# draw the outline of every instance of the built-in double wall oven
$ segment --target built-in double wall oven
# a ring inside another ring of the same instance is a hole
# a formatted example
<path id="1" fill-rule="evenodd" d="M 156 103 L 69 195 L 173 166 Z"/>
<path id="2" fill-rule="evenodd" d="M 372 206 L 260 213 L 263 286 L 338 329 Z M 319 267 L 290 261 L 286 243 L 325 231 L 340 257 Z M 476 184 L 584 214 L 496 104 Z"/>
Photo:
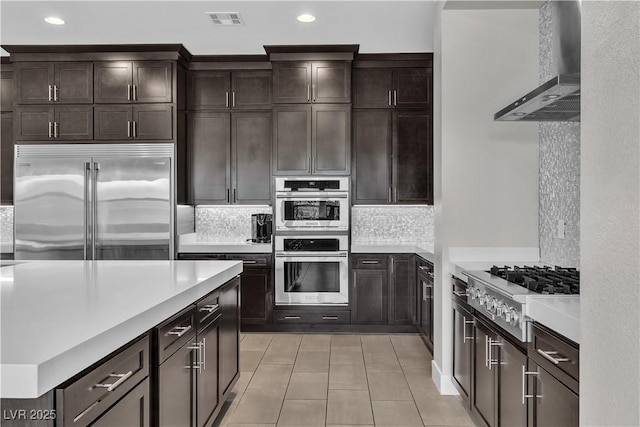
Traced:
<path id="1" fill-rule="evenodd" d="M 349 232 L 349 177 L 326 178 L 294 177 L 276 177 L 275 182 L 275 226 L 276 232 L 301 231 L 312 231 Z"/>
<path id="2" fill-rule="evenodd" d="M 275 302 L 279 305 L 331 305 L 348 304 L 348 235 L 303 235 L 299 236 L 279 235 L 275 236 L 275 267 L 276 283 Z"/>

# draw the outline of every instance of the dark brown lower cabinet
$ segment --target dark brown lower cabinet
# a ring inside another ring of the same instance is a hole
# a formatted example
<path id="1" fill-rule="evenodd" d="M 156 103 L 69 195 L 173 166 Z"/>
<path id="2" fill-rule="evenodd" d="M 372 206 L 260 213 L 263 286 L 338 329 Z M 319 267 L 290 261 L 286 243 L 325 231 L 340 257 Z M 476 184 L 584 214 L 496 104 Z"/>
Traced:
<path id="1" fill-rule="evenodd" d="M 387 324 L 387 317 L 388 311 L 387 307 L 388 289 L 388 273 L 386 269 L 382 270 L 378 269 L 353 269 L 353 275 L 350 294 L 351 306 L 351 322 L 354 324 Z"/>
<path id="2" fill-rule="evenodd" d="M 477 319 L 473 327 L 474 347 L 473 377 L 471 385 L 472 389 L 471 396 L 471 409 L 477 420 L 486 426 L 491 427 L 497 426 L 495 412 L 496 400 L 496 396 L 497 364 L 494 364 L 494 360 L 489 353 L 492 348 L 491 342 L 497 339 L 496 335 L 483 323 Z"/>
<path id="3" fill-rule="evenodd" d="M 241 321 L 242 325 L 268 324 L 272 322 L 273 318 L 274 296 L 274 289 L 272 263 L 271 255 L 254 255 L 245 254 L 241 255 L 227 255 L 226 259 L 243 260 L 243 271 L 241 275 Z"/>
<path id="4" fill-rule="evenodd" d="M 198 367 L 196 358 L 197 344 L 196 340 L 192 338 L 158 367 L 158 423 L 159 427 L 189 426 L 193 425 L 193 407 L 195 387 L 194 369 Z"/>
<path id="5" fill-rule="evenodd" d="M 220 323 L 219 340 L 220 367 L 219 370 L 219 391 L 220 395 L 226 395 L 239 375 L 240 314 L 239 308 L 240 294 L 240 279 L 234 279 L 224 286 L 220 292 L 220 305 L 222 312 Z"/>
<path id="6" fill-rule="evenodd" d="M 523 392 L 526 387 L 526 378 L 523 374 L 527 363 L 527 357 L 525 353 L 504 339 L 500 339 L 498 354 L 499 365 L 498 376 L 498 425 L 506 427 L 527 427 L 527 400 L 523 396 Z"/>
<path id="7" fill-rule="evenodd" d="M 219 317 L 218 316 L 206 326 L 198 330 L 197 334 L 197 338 L 200 354 L 200 364 L 196 371 L 196 395 L 197 427 L 203 427 L 212 423 L 211 418 L 214 414 L 220 403 L 220 394 L 218 388 L 218 365 Z"/>
<path id="8" fill-rule="evenodd" d="M 417 296 L 418 302 L 415 320 L 419 327 L 420 332 L 425 339 L 428 348 L 433 352 L 433 311 L 434 307 L 433 292 L 433 265 L 420 259 L 417 262 L 416 276 L 417 278 Z"/>
<path id="9" fill-rule="evenodd" d="M 473 368 L 472 366 L 473 358 L 473 344 L 474 342 L 472 325 L 474 324 L 472 313 L 460 305 L 454 302 L 453 307 L 453 379 L 457 389 L 462 397 L 466 402 L 466 407 L 469 408 L 469 401 L 471 393 L 471 384 Z"/>
<path id="10" fill-rule="evenodd" d="M 150 427 L 150 400 L 151 398 L 149 386 L 149 379 L 147 378 L 128 393 L 120 400 L 100 417 L 96 422 L 90 425 L 94 427 Z"/>
<path id="11" fill-rule="evenodd" d="M 573 391 L 536 363 L 530 359 L 528 361 L 527 371 L 537 373 L 534 375 L 527 375 L 529 383 L 528 390 L 529 394 L 535 396 L 532 400 L 533 404 L 529 414 L 529 427 L 575 427 L 579 426 L 579 396 Z"/>
<path id="12" fill-rule="evenodd" d="M 388 324 L 405 325 L 416 324 L 416 304 L 415 256 L 412 254 L 394 254 L 390 256 L 389 273 L 389 307 Z"/>

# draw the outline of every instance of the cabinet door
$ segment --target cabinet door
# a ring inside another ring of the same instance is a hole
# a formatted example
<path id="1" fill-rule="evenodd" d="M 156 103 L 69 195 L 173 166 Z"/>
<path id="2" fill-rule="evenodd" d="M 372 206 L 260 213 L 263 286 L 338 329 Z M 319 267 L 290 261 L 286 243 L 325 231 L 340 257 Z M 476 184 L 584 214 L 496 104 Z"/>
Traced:
<path id="1" fill-rule="evenodd" d="M 149 386 L 149 379 L 146 378 L 100 417 L 97 421 L 91 424 L 92 427 L 150 427 L 150 404 L 151 396 Z"/>
<path id="2" fill-rule="evenodd" d="M 15 140 L 53 140 L 54 107 L 20 107 L 14 112 L 15 116 Z"/>
<path id="3" fill-rule="evenodd" d="M 89 105 L 74 105 L 72 106 L 59 106 L 55 107 L 55 135 L 56 139 L 65 140 L 93 140 L 93 106 Z"/>
<path id="4" fill-rule="evenodd" d="M 334 61 L 330 62 L 312 62 L 312 99 L 314 103 L 351 103 L 351 64 L 348 62 L 341 62 Z"/>
<path id="5" fill-rule="evenodd" d="M 351 300 L 351 315 L 352 323 L 357 324 L 387 324 L 388 301 L 388 274 L 387 270 L 362 269 L 353 269 Z"/>
<path id="6" fill-rule="evenodd" d="M 419 274 L 418 287 L 419 285 L 419 291 L 418 295 L 420 296 L 418 305 L 420 308 L 420 328 L 432 350 L 433 346 L 433 281 L 423 274 Z"/>
<path id="7" fill-rule="evenodd" d="M 190 153 L 190 168 L 191 192 L 194 203 L 203 204 L 226 204 L 230 202 L 230 115 L 226 113 L 203 112 L 190 114 L 188 130 L 188 145 Z"/>
<path id="8" fill-rule="evenodd" d="M 353 108 L 391 108 L 392 104 L 392 95 L 393 79 L 391 70 L 381 69 L 357 69 L 353 71 L 354 84 L 354 91 Z"/>
<path id="9" fill-rule="evenodd" d="M 351 109 L 349 105 L 313 105 L 312 110 L 312 132 L 313 174 L 341 175 L 348 174 L 350 170 L 351 130 Z"/>
<path id="10" fill-rule="evenodd" d="M 94 103 L 124 103 L 131 102 L 132 95 L 131 93 L 133 82 L 133 76 L 132 72 L 133 64 L 130 62 L 98 62 L 94 64 Z"/>
<path id="11" fill-rule="evenodd" d="M 89 62 L 81 63 L 63 62 L 54 64 L 54 77 L 55 91 L 54 96 L 57 103 L 70 103 L 74 104 L 93 103 L 93 64 Z"/>
<path id="12" fill-rule="evenodd" d="M 194 340 L 183 346 L 161 364 L 158 369 L 158 427 L 193 426 L 193 409 L 195 385 L 195 372 L 198 367 L 194 348 L 198 346 Z"/>
<path id="13" fill-rule="evenodd" d="M 288 106 L 274 106 L 273 111 L 274 131 L 273 172 L 276 175 L 308 175 L 311 171 L 311 105 Z"/>
<path id="14" fill-rule="evenodd" d="M 271 112 L 244 112 L 232 114 L 232 143 L 231 147 L 233 199 L 234 203 L 271 204 L 271 149 L 272 127 L 273 120 Z"/>
<path id="15" fill-rule="evenodd" d="M 271 109 L 271 101 L 272 75 L 271 71 L 234 71 L 232 74 L 232 107 L 236 109 Z"/>
<path id="16" fill-rule="evenodd" d="M 170 105 L 137 105 L 133 107 L 133 116 L 134 124 L 133 133 L 135 139 L 152 140 L 171 140 L 173 137 L 172 129 L 173 123 L 173 107 Z"/>
<path id="17" fill-rule="evenodd" d="M 13 113 L 2 113 L 0 116 L 0 129 L 1 133 L 0 138 L 1 157 L 0 196 L 0 203 L 11 205 L 13 204 L 13 181 L 14 159 L 13 123 Z"/>
<path id="18" fill-rule="evenodd" d="M 130 105 L 96 105 L 94 108 L 94 140 L 124 140 L 132 138 L 131 127 L 131 123 L 133 120 L 133 113 Z"/>
<path id="19" fill-rule="evenodd" d="M 527 408 L 526 404 L 528 399 L 523 400 L 522 395 L 524 388 L 523 379 L 523 371 L 526 367 L 527 359 L 527 355 L 505 340 L 502 340 L 497 352 L 499 356 L 498 395 L 498 425 L 502 426 L 517 427 L 527 427 Z"/>
<path id="20" fill-rule="evenodd" d="M 538 427 L 556 426 L 569 427 L 575 427 L 579 426 L 579 396 L 538 365 L 532 359 L 528 359 L 528 372 L 537 372 L 537 376 L 529 375 L 527 380 L 532 384 L 529 388 L 529 393 L 535 394 L 534 405 L 534 410 L 529 413 L 533 415 L 533 420 L 529 419 L 529 426 Z"/>
<path id="21" fill-rule="evenodd" d="M 471 409 L 476 415 L 479 421 L 482 421 L 485 426 L 492 427 L 496 426 L 495 419 L 495 381 L 497 369 L 491 363 L 494 359 L 489 357 L 490 346 L 489 339 L 495 340 L 496 336 L 486 327 L 481 323 L 476 320 L 474 328 L 474 337 L 475 343 L 474 352 L 473 375 L 471 398 Z"/>
<path id="22" fill-rule="evenodd" d="M 42 62 L 36 63 L 18 63 L 15 65 L 16 81 L 16 104 L 45 104 L 51 102 L 53 98 L 54 68 L 52 63 Z"/>
<path id="23" fill-rule="evenodd" d="M 473 322 L 471 314 L 454 306 L 453 313 L 453 378 L 461 395 L 466 401 L 467 409 L 469 404 L 469 399 L 471 388 L 472 359 L 473 331 L 472 327 L 470 326 Z"/>
<path id="24" fill-rule="evenodd" d="M 395 89 L 394 106 L 399 107 L 416 107 L 427 108 L 431 102 L 431 97 L 432 77 L 431 69 L 423 68 L 408 68 L 406 69 L 398 69 L 394 71 Z"/>
<path id="25" fill-rule="evenodd" d="M 307 103 L 311 102 L 311 63 L 307 62 L 275 62 L 273 65 L 273 103 Z"/>
<path id="26" fill-rule="evenodd" d="M 239 287 L 240 281 L 236 278 L 234 281 L 226 285 L 221 294 L 220 299 L 222 314 L 220 322 L 220 338 L 219 342 L 220 374 L 219 390 L 222 395 L 226 395 L 231 388 L 239 373 L 240 314 L 238 309 L 239 299 Z"/>
<path id="27" fill-rule="evenodd" d="M 0 112 L 6 112 L 13 111 L 14 107 L 15 95 L 15 87 L 14 72 L 5 68 L 5 66 L 2 66 L 2 71 L 0 71 Z"/>
<path id="28" fill-rule="evenodd" d="M 385 204 L 390 202 L 391 178 L 391 165 L 390 156 L 392 123 L 390 111 L 354 111 L 353 116 L 353 161 L 352 184 L 353 188 L 352 199 L 354 204 Z"/>
<path id="29" fill-rule="evenodd" d="M 425 111 L 399 111 L 393 113 L 393 202 L 398 203 L 418 203 L 433 204 L 433 178 L 432 117 Z"/>
<path id="30" fill-rule="evenodd" d="M 241 275 L 241 319 L 243 324 L 266 324 L 271 322 L 273 315 L 273 301 L 274 293 L 273 284 L 271 278 L 271 270 L 268 268 L 246 268 Z"/>
<path id="31" fill-rule="evenodd" d="M 133 83 L 135 86 L 133 97 L 134 102 L 143 103 L 165 103 L 172 102 L 172 62 L 133 62 Z"/>
<path id="32" fill-rule="evenodd" d="M 413 255 L 393 255 L 390 257 L 389 306 L 389 324 L 412 324 L 413 319 L 415 319 L 416 302 L 415 297 L 415 267 Z"/>
<path id="33" fill-rule="evenodd" d="M 189 80 L 189 109 L 219 108 L 229 108 L 230 104 L 229 96 L 231 91 L 230 80 L 230 72 L 224 71 L 190 71 Z"/>
<path id="34" fill-rule="evenodd" d="M 215 320 L 207 326 L 202 331 L 198 331 L 197 339 L 201 346 L 200 355 L 202 364 L 196 374 L 197 388 L 197 400 L 196 405 L 197 417 L 197 427 L 204 427 L 207 423 L 219 404 L 218 377 L 218 351 L 219 329 L 219 321 Z"/>

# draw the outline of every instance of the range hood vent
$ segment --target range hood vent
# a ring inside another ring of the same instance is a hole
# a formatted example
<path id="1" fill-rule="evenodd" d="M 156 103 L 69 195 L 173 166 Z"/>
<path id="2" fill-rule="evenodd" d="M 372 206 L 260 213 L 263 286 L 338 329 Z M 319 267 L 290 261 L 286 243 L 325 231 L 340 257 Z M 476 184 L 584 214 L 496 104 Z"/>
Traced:
<path id="1" fill-rule="evenodd" d="M 557 75 L 553 78 L 515 101 L 499 111 L 494 116 L 494 120 L 499 121 L 580 121 L 580 115 L 580 14 L 580 3 L 576 1 L 551 0 L 552 48 L 554 69 Z"/>

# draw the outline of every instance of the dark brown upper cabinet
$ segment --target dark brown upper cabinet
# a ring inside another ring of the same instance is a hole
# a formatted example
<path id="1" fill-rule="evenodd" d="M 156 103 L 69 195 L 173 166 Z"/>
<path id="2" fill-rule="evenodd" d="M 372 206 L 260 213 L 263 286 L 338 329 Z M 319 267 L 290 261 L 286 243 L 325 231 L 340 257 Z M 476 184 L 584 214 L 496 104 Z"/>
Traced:
<path id="1" fill-rule="evenodd" d="M 172 62 L 167 62 L 140 61 L 138 62 L 96 62 L 94 74 L 94 95 L 95 103 L 168 103 L 173 101 L 172 90 Z"/>
<path id="2" fill-rule="evenodd" d="M 351 62 L 344 61 L 302 62 L 294 61 L 290 62 L 273 62 L 273 103 L 351 103 Z"/>
<path id="3" fill-rule="evenodd" d="M 21 62 L 15 64 L 16 80 L 16 104 L 40 104 L 59 103 L 80 104 L 93 102 L 93 64 L 88 62 Z"/>
<path id="4" fill-rule="evenodd" d="M 206 71 L 191 71 L 189 79 L 189 109 L 271 109 L 271 71 Z"/>
<path id="5" fill-rule="evenodd" d="M 271 204 L 271 153 L 272 117 L 271 112 L 243 112 L 233 113 L 208 111 L 189 113 L 188 144 L 190 156 L 191 195 L 193 203 L 202 204 Z"/>
<path id="6" fill-rule="evenodd" d="M 94 136 L 95 140 L 171 140 L 173 136 L 172 126 L 173 120 L 173 107 L 169 105 L 138 105 L 134 106 L 126 105 L 95 105 Z"/>
<path id="7" fill-rule="evenodd" d="M 274 175 L 345 175 L 350 173 L 350 142 L 351 110 L 350 105 L 327 105 L 287 105 L 275 106 L 273 110 L 274 124 L 273 130 L 274 134 L 273 165 Z"/>
<path id="8" fill-rule="evenodd" d="M 352 176 L 353 195 L 352 199 L 354 204 L 433 204 L 433 165 L 431 115 L 425 110 L 402 111 L 378 110 L 361 110 L 353 112 L 353 168 L 355 172 Z"/>
<path id="9" fill-rule="evenodd" d="M 399 68 L 395 69 L 365 68 L 355 69 L 353 74 L 354 80 L 354 97 L 353 104 L 354 108 L 428 108 L 431 103 L 432 71 L 428 68 Z"/>
<path id="10" fill-rule="evenodd" d="M 66 105 L 64 106 L 31 106 L 18 108 L 15 112 L 15 141 L 56 141 L 89 140 L 93 139 L 93 107 L 85 105 Z"/>

